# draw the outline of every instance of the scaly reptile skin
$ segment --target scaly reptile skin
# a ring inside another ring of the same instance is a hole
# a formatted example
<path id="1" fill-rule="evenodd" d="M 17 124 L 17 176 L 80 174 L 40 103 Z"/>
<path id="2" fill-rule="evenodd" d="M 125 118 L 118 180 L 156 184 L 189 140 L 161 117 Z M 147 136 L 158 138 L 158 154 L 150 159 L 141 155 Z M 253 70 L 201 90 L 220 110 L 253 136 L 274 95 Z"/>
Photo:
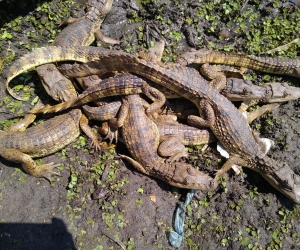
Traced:
<path id="1" fill-rule="evenodd" d="M 60 33 L 59 33 L 55 39 L 55 45 L 67 45 L 65 44 L 74 45 L 81 45 L 85 46 L 89 45 L 94 41 L 96 36 L 99 40 L 103 40 L 109 43 L 119 42 L 112 39 L 105 37 L 101 34 L 100 29 L 102 23 L 105 17 L 110 10 L 112 6 L 113 0 L 88 0 L 87 5 L 87 12 L 82 18 L 76 19 L 70 19 L 65 22 L 72 24 L 68 26 Z"/>
<path id="2" fill-rule="evenodd" d="M 201 111 L 204 111 L 202 107 L 203 101 L 209 104 L 215 113 L 215 121 L 211 128 L 214 133 L 228 151 L 234 155 L 246 155 L 251 158 L 257 154 L 258 149 L 249 126 L 241 114 L 236 109 L 231 102 L 208 86 L 205 80 L 201 81 L 201 78 L 193 78 L 187 79 L 178 74 L 173 70 L 161 67 L 151 62 L 146 61 L 124 52 L 108 50 L 91 47 L 50 47 L 38 49 L 16 61 L 10 68 L 12 74 L 8 74 L 8 81 L 20 72 L 43 63 L 54 62 L 58 60 L 71 60 L 85 62 L 89 62 L 83 65 L 78 65 L 72 69 L 65 72 L 67 76 L 75 77 L 79 77 L 96 74 L 101 75 L 107 72 L 118 71 L 126 71 L 135 73 L 153 81 L 160 85 L 169 89 L 193 102 Z M 238 127 L 237 122 L 241 120 L 242 122 Z M 240 143 L 242 137 L 245 143 Z M 202 100 L 200 105 L 199 99 Z M 39 55 L 38 57 L 33 55 Z"/>
<path id="3" fill-rule="evenodd" d="M 230 101 L 207 85 L 205 81 L 201 81 L 192 77 L 188 79 L 179 74 L 176 74 L 176 70 L 164 68 L 153 63 L 145 61 L 127 53 L 90 47 L 48 47 L 36 50 L 16 61 L 12 66 L 10 70 L 11 74 L 8 75 L 8 81 L 13 77 L 21 72 L 30 68 L 44 63 L 67 60 L 73 60 L 87 63 L 81 65 L 77 65 L 71 69 L 64 72 L 64 74 L 70 77 L 81 77 L 89 75 L 102 75 L 107 72 L 120 71 L 135 73 L 153 81 L 169 89 L 193 102 L 198 107 L 200 114 L 207 119 L 205 120 L 195 116 L 194 124 L 209 127 L 231 156 L 224 165 L 221 170 L 218 171 L 217 176 L 221 175 L 229 169 L 234 164 L 245 166 L 250 168 L 260 173 L 277 189 L 295 202 L 300 204 L 300 177 L 295 174 L 287 164 L 272 160 L 263 154 L 256 141 L 249 126 L 244 118 L 237 110 Z M 52 110 L 51 108 L 37 110 L 41 112 Z"/>
<path id="4" fill-rule="evenodd" d="M 108 103 L 105 105 L 101 106 L 93 107 L 86 105 L 82 106 L 82 108 L 89 119 L 102 121 L 106 121 L 116 117 L 117 114 L 121 106 L 121 101 L 111 101 L 113 102 Z"/>
<path id="5" fill-rule="evenodd" d="M 86 46 L 91 44 L 95 39 L 95 37 L 104 42 L 114 44 L 119 44 L 119 41 L 103 36 L 100 30 L 101 25 L 105 17 L 112 7 L 113 0 L 88 0 L 87 5 L 87 12 L 82 18 L 70 18 L 63 23 L 70 24 L 61 31 L 56 37 L 53 44 L 56 46 L 66 46 L 75 45 Z M 37 68 L 38 73 L 42 79 L 44 87 L 49 95 L 56 100 L 61 101 L 65 101 L 70 100 L 69 94 L 70 92 L 73 96 L 76 91 L 71 81 L 62 76 L 53 64 L 49 65 L 44 65 Z M 18 96 L 7 86 L 8 91 L 16 100 L 25 100 Z"/>
<path id="6" fill-rule="evenodd" d="M 0 131 L 0 155 L 7 160 L 22 164 L 22 166 L 26 172 L 36 177 L 44 177 L 50 180 L 51 174 L 58 174 L 52 171 L 53 168 L 60 164 L 53 165 L 53 163 L 36 166 L 35 162 L 31 158 L 46 156 L 58 151 L 76 139 L 80 135 L 79 124 L 81 116 L 81 111 L 78 109 L 74 109 L 68 113 L 61 115 L 55 117 L 35 126 L 25 129 L 27 130 L 21 131 L 23 129 L 19 127 L 19 131 Z"/>
<path id="7" fill-rule="evenodd" d="M 113 96 L 135 94 L 139 94 L 143 93 L 151 99 L 155 93 L 151 93 L 152 88 L 154 91 L 155 89 L 150 87 L 144 80 L 139 77 L 132 75 L 127 73 L 113 77 L 107 78 L 100 82 L 98 86 L 91 87 L 87 89 L 75 99 L 55 105 L 55 109 L 50 106 L 44 107 L 51 110 L 51 112 L 55 112 L 63 110 L 72 107 L 80 106 L 92 101 L 97 100 L 104 97 Z M 35 109 L 35 108 L 28 112 L 33 113 L 39 110 Z M 154 109 L 157 106 L 152 105 Z M 149 112 L 153 112 L 149 108 Z M 45 110 L 46 114 L 48 111 Z"/>
<path id="8" fill-rule="evenodd" d="M 283 102 L 300 98 L 300 89 L 296 87 L 290 86 L 287 84 L 274 82 L 272 83 L 267 83 L 263 86 L 254 85 L 250 81 L 246 81 L 242 79 L 229 78 L 224 89 L 220 92 L 230 100 L 235 101 L 255 100 L 260 102 L 267 103 Z M 153 87 L 159 88 L 161 92 L 163 92 L 166 98 L 170 98 L 164 108 L 159 114 L 171 114 L 175 115 L 179 118 L 187 119 L 188 115 L 197 115 L 198 111 L 196 106 L 188 100 L 180 98 L 175 100 L 174 93 L 166 88 L 162 89 L 158 84 L 154 84 L 150 81 L 149 85 Z M 86 105 L 82 107 L 89 119 L 104 121 L 115 118 L 121 106 L 121 100 L 118 101 L 110 99 L 100 106 L 94 107 Z"/>
<path id="9" fill-rule="evenodd" d="M 154 121 L 156 125 L 159 132 L 160 142 L 161 142 L 170 137 L 176 137 L 179 139 L 178 142 L 183 145 L 188 146 L 194 146 L 211 143 L 217 140 L 215 136 L 210 132 L 206 129 L 199 129 L 194 127 L 179 123 L 176 121 L 172 123 L 163 121 Z M 103 135 L 107 135 L 108 131 L 108 127 L 107 123 L 103 123 L 104 126 L 102 126 L 100 131 L 101 131 Z M 104 120 L 100 119 L 98 119 L 102 121 Z"/>
<path id="10" fill-rule="evenodd" d="M 122 133 L 124 141 L 129 151 L 135 160 L 125 155 L 120 156 L 130 162 L 132 165 L 145 174 L 159 178 L 173 186 L 185 188 L 190 188 L 204 190 L 212 190 L 215 188 L 216 184 L 212 178 L 205 174 L 195 169 L 191 166 L 185 163 L 178 162 L 170 163 L 165 163 L 164 159 L 158 156 L 157 151 L 159 143 L 159 132 L 154 122 L 146 116 L 142 104 L 141 104 L 139 95 L 130 95 L 124 97 L 124 105 L 127 105 L 127 114 L 122 127 Z"/>
<path id="11" fill-rule="evenodd" d="M 205 144 L 216 141 L 215 137 L 212 133 L 205 129 L 200 129 L 186 125 L 178 123 L 155 122 L 156 125 L 159 131 L 160 139 L 163 140 L 168 137 L 172 136 L 176 136 L 181 138 L 180 141 L 183 145 L 189 146 Z"/>
<path id="12" fill-rule="evenodd" d="M 209 49 L 202 49 L 195 51 L 187 52 L 178 57 L 177 62 L 183 65 L 191 64 L 193 63 L 202 64 L 206 63 L 221 64 L 243 67 L 259 71 L 276 74 L 290 75 L 295 77 L 300 78 L 300 59 L 283 58 L 273 57 L 260 57 L 247 55 L 243 55 L 231 53 L 227 53 L 216 51 Z"/>

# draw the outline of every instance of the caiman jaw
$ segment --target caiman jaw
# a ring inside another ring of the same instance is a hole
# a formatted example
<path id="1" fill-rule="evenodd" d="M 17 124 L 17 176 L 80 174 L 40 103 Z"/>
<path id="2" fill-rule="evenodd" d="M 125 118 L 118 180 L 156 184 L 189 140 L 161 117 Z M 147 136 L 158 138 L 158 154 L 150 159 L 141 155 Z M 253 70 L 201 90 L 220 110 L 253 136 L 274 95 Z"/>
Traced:
<path id="1" fill-rule="evenodd" d="M 295 202 L 295 203 L 300 204 L 300 176 L 295 174 L 293 170 L 285 163 L 284 163 L 283 167 L 276 171 L 271 173 L 262 173 L 263 177 L 274 187 L 283 194 Z"/>
<path id="2" fill-rule="evenodd" d="M 213 191 L 211 190 L 217 189 L 216 188 L 218 184 L 217 183 L 213 178 L 206 174 L 196 169 L 185 163 L 180 162 L 176 162 L 172 164 L 174 164 L 176 171 L 175 170 L 174 175 L 172 178 L 173 181 L 169 181 L 169 184 L 178 187 L 191 189 Z"/>

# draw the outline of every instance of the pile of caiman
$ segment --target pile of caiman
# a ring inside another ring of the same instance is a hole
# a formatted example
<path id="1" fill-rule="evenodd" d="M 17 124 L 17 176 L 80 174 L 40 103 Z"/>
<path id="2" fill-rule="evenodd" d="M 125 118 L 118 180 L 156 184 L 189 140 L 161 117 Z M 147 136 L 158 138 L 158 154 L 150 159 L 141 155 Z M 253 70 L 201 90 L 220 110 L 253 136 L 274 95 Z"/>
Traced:
<path id="1" fill-rule="evenodd" d="M 179 57 L 176 64 L 164 64 L 160 61 L 164 45 L 164 41 L 159 41 L 147 54 L 142 52 L 137 56 L 115 50 L 111 50 L 88 46 L 96 37 L 107 43 L 116 44 L 120 42 L 103 36 L 100 31 L 100 26 L 104 17 L 111 7 L 112 0 L 89 0 L 86 15 L 78 20 L 70 19 L 65 23 L 72 23 L 59 34 L 54 42 L 54 46 L 40 48 L 18 59 L 10 68 L 7 75 L 7 86 L 9 93 L 18 98 L 8 87 L 10 80 L 28 69 L 38 66 L 37 71 L 48 94 L 54 99 L 62 103 L 52 106 L 39 104 L 27 113 L 24 119 L 0 134 L 0 155 L 8 160 L 21 163 L 25 171 L 34 176 L 50 179 L 52 174 L 59 174 L 52 169 L 57 166 L 52 163 L 36 166 L 32 158 L 48 155 L 61 149 L 78 137 L 81 128 L 91 140 L 96 150 L 101 150 L 102 144 L 98 141 L 98 137 L 88 125 L 89 118 L 102 121 L 101 133 L 105 134 L 110 143 L 118 140 L 118 130 L 122 131 L 122 138 L 132 157 L 120 155 L 142 173 L 159 178 L 174 186 L 202 190 L 214 190 L 218 185 L 218 178 L 235 165 L 244 166 L 258 172 L 274 187 L 296 203 L 300 203 L 300 177 L 285 163 L 269 158 L 266 154 L 269 148 L 267 140 L 262 140 L 256 132 L 251 129 L 248 123 L 261 114 L 278 106 L 276 103 L 299 98 L 299 90 L 294 87 L 278 83 L 269 83 L 261 87 L 241 78 L 228 78 L 224 72 L 235 68 L 223 65 L 238 66 L 275 74 L 283 74 L 300 78 L 300 60 L 251 56 L 226 53 L 205 49 L 185 53 Z M 209 143 L 217 140 L 225 148 L 229 157 L 220 170 L 212 177 L 179 160 L 187 155 L 184 145 L 196 145 Z M 244 105 L 238 110 L 230 101 L 238 101 L 273 103 L 266 105 L 246 116 Z M 27 129 L 37 113 L 59 112 L 64 110 L 68 111 Z M 187 124 L 178 123 L 177 117 L 185 119 Z M 189 65 L 201 65 L 200 72 Z M 83 92 L 77 95 L 78 85 Z M 61 62 L 58 67 L 50 63 Z M 65 62 L 76 61 L 74 65 Z M 89 102 L 93 102 L 92 106 L 87 106 Z"/>

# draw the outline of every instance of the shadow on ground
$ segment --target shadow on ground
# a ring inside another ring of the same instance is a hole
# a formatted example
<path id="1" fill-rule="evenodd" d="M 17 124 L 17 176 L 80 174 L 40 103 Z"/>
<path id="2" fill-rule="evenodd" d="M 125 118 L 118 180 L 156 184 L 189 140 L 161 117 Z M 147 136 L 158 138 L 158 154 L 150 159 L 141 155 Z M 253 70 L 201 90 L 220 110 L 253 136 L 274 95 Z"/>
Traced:
<path id="1" fill-rule="evenodd" d="M 56 218 L 52 218 L 52 223 L 0 223 L 0 249 L 4 249 L 17 250 L 21 249 L 23 250 L 54 249 L 58 249 L 71 250 L 76 249 L 74 243 L 72 236 L 67 230 L 65 223 L 61 220 Z"/>

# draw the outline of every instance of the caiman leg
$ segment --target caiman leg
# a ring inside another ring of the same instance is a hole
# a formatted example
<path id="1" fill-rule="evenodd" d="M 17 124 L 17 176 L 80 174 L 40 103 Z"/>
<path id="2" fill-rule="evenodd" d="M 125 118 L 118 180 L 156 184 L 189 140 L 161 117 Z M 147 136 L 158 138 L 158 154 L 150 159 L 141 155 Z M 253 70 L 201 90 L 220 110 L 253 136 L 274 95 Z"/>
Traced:
<path id="1" fill-rule="evenodd" d="M 247 164 L 247 162 L 239 157 L 233 156 L 231 156 L 223 165 L 221 169 L 220 169 L 216 172 L 215 179 L 216 179 L 224 174 L 229 170 L 231 169 L 233 165 L 236 165 L 243 166 Z"/>
<path id="2" fill-rule="evenodd" d="M 220 92 L 226 85 L 226 77 L 223 72 L 214 71 L 216 70 L 211 66 L 209 64 L 205 63 L 200 68 L 200 72 L 204 75 L 212 79 L 209 84 L 209 85 L 217 91 Z"/>
<path id="3" fill-rule="evenodd" d="M 33 123 L 36 117 L 36 115 L 32 114 L 26 114 L 23 119 L 11 125 L 7 130 L 7 131 L 12 132 L 22 131 L 26 130 L 26 129 L 29 125 Z M 44 107 L 44 105 L 40 100 L 35 104 L 34 108 Z"/>
<path id="4" fill-rule="evenodd" d="M 92 129 L 88 124 L 88 120 L 86 116 L 83 114 L 82 114 L 79 122 L 80 126 L 80 127 L 83 131 L 92 141 L 91 146 L 95 148 L 96 151 L 101 151 L 101 145 L 98 140 L 97 136 Z"/>
<path id="5" fill-rule="evenodd" d="M 188 153 L 187 153 L 184 145 L 182 144 L 181 143 L 181 138 L 177 136 L 171 136 L 161 142 L 158 148 L 158 154 L 164 157 L 170 157 L 165 161 L 168 163 L 174 163 L 172 162 L 177 161 L 182 157 L 188 157 Z"/>
<path id="6" fill-rule="evenodd" d="M 32 124 L 36 117 L 36 115 L 32 114 L 26 114 L 23 119 L 11 125 L 7 130 L 7 131 L 12 132 L 22 131 L 26 130 L 27 127 L 31 124 Z"/>
<path id="7" fill-rule="evenodd" d="M 53 171 L 54 168 L 59 166 L 61 164 L 54 164 L 53 162 L 46 164 L 44 164 L 37 166 L 32 158 L 28 155 L 16 149 L 0 149 L 0 155 L 7 160 L 13 162 L 17 163 L 21 163 L 24 170 L 29 174 L 36 177 L 43 177 L 50 181 L 51 183 L 51 175 L 56 175 L 60 176 L 60 174 L 56 172 Z"/>

